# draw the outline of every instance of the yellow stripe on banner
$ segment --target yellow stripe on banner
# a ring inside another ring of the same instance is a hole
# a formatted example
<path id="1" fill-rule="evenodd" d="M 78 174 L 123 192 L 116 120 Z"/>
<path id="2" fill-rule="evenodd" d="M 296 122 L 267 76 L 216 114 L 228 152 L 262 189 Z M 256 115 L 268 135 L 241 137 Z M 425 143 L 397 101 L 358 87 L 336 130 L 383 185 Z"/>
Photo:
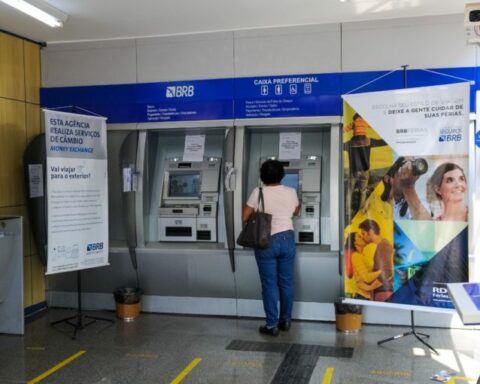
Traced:
<path id="1" fill-rule="evenodd" d="M 323 379 L 322 384 L 330 384 L 333 377 L 334 368 L 330 367 L 326 369 Z"/>
<path id="2" fill-rule="evenodd" d="M 81 350 L 53 367 L 35 378 L 27 382 L 27 384 L 34 384 L 39 382 L 54 373 L 68 364 L 82 355 L 87 352 L 85 350 Z"/>
<path id="3" fill-rule="evenodd" d="M 197 366 L 202 360 L 201 358 L 195 358 L 177 377 L 169 384 L 178 384 Z"/>

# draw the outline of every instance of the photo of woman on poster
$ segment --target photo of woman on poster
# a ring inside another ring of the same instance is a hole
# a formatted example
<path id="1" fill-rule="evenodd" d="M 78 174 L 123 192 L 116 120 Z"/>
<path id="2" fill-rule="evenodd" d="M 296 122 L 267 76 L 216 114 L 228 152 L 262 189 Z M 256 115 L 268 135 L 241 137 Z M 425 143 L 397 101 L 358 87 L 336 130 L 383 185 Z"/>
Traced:
<path id="1" fill-rule="evenodd" d="M 373 271 L 374 265 L 375 246 L 368 246 L 359 232 L 351 232 L 347 237 L 344 248 L 346 260 L 347 271 L 346 275 L 350 280 L 350 288 L 347 292 L 348 296 L 354 298 L 372 301 L 375 289 L 377 289 L 383 284 L 378 280 L 381 270 Z"/>
<path id="2" fill-rule="evenodd" d="M 455 163 L 447 162 L 438 166 L 430 178 L 427 184 L 427 198 L 430 204 L 433 219 L 443 221 L 462 221 L 466 222 L 468 220 L 467 195 L 467 183 L 465 174 L 462 168 Z"/>
<path id="3" fill-rule="evenodd" d="M 468 221 L 467 194 L 467 183 L 465 174 L 461 166 L 453 162 L 445 162 L 437 165 L 430 177 L 426 174 L 429 168 L 429 161 L 423 158 L 405 157 L 398 157 L 383 179 L 384 189 L 382 196 L 382 201 L 391 201 L 394 206 L 394 219 L 456 221 Z M 425 191 L 425 197 L 423 200 L 417 191 L 422 188 L 417 185 L 417 180 L 427 178 L 421 183 Z"/>

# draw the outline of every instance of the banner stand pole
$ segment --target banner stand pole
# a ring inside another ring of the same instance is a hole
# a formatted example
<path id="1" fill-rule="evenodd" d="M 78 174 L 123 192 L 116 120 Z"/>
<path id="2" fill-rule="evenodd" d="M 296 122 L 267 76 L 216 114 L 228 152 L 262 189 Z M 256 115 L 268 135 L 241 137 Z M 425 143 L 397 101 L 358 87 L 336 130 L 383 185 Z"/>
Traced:
<path id="1" fill-rule="evenodd" d="M 439 355 L 435 348 L 434 348 L 423 339 L 422 338 L 428 339 L 431 336 L 423 333 L 417 332 L 415 328 L 414 317 L 414 311 L 412 310 L 410 311 L 411 315 L 411 330 L 402 334 L 401 334 L 378 341 L 377 344 L 378 345 L 404 337 L 411 335 L 413 335 L 422 343 L 426 346 L 433 352 L 437 355 Z"/>
<path id="2" fill-rule="evenodd" d="M 54 328 L 56 324 L 65 323 L 73 327 L 74 331 L 72 339 L 76 338 L 77 331 L 84 329 L 88 326 L 97 321 L 104 321 L 109 323 L 114 324 L 114 320 L 95 316 L 86 315 L 82 313 L 81 292 L 81 270 L 77 270 L 77 301 L 78 305 L 77 309 L 77 313 L 73 316 L 68 317 L 51 323 L 50 325 Z M 89 319 L 88 323 L 83 321 Z M 72 322 L 73 319 L 76 319 L 76 322 Z"/>
<path id="3" fill-rule="evenodd" d="M 423 344 L 427 347 L 433 352 L 437 355 L 439 355 L 435 348 L 434 348 L 422 338 L 429 339 L 431 335 L 423 334 L 425 333 L 416 332 L 414 318 L 414 311 L 412 310 L 410 311 L 411 317 L 411 330 L 402 334 L 396 335 L 392 337 L 378 341 L 377 344 L 378 345 L 404 337 L 411 335 L 413 335 Z M 402 65 L 403 73 L 404 88 L 408 88 L 407 78 L 409 65 Z"/>

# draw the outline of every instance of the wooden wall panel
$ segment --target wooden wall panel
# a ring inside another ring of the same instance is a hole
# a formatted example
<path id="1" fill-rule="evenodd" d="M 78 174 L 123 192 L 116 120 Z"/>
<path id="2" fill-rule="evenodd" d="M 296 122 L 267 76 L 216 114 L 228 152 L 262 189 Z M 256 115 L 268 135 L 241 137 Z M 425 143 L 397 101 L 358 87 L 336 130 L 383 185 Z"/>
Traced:
<path id="1" fill-rule="evenodd" d="M 30 228 L 30 223 L 27 211 L 23 161 L 23 154 L 27 143 L 41 132 L 41 112 L 39 104 L 40 99 L 39 95 L 41 79 L 40 62 L 40 46 L 0 32 L 0 214 L 12 214 L 22 216 L 24 225 L 23 231 L 24 261 L 24 306 L 27 307 L 45 301 L 45 272 L 37 254 Z"/>
<path id="2" fill-rule="evenodd" d="M 25 74 L 24 63 L 23 40 L 4 33 L 0 33 L 0 97 L 2 97 L 25 101 Z"/>
<path id="3" fill-rule="evenodd" d="M 41 110 L 39 105 L 31 104 L 27 103 L 26 106 L 26 145 L 34 138 L 41 133 Z"/>
<path id="4" fill-rule="evenodd" d="M 25 200 L 24 185 L 23 154 L 26 143 L 26 125 L 25 103 L 7 99 L 0 98 L 0 207 L 16 206 L 23 205 Z"/>
<path id="5" fill-rule="evenodd" d="M 39 104 L 40 102 L 40 91 L 41 77 L 40 54 L 40 45 L 25 41 L 24 44 L 25 70 L 25 100 L 30 103 Z"/>

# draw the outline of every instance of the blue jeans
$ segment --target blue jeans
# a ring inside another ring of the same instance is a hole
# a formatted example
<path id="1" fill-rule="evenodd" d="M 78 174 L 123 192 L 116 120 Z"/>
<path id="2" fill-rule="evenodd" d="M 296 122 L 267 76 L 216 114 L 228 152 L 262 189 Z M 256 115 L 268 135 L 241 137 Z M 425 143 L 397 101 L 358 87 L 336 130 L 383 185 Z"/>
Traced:
<path id="1" fill-rule="evenodd" d="M 262 287 L 262 296 L 264 308 L 266 316 L 266 324 L 269 328 L 277 326 L 279 321 L 286 321 L 291 320 L 294 289 L 293 284 L 294 262 L 296 252 L 294 234 L 294 230 L 289 230 L 272 235 L 270 246 L 265 249 L 255 249 L 255 256 L 259 271 Z M 278 313 L 278 300 L 280 300 L 280 317 Z"/>

